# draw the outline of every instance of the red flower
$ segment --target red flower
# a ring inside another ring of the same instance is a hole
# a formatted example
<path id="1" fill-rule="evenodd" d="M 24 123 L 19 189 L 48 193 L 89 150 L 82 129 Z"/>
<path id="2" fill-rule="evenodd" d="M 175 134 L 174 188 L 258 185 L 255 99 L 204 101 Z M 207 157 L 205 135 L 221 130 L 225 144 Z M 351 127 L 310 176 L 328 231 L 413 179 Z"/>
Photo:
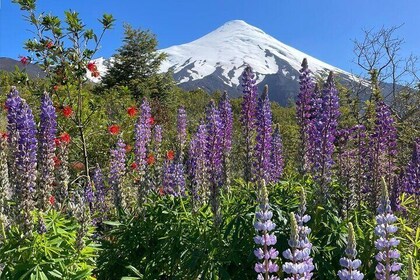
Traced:
<path id="1" fill-rule="evenodd" d="M 62 110 L 62 112 L 65 118 L 69 118 L 73 113 L 73 111 L 71 107 L 69 106 L 64 106 Z"/>
<path id="2" fill-rule="evenodd" d="M 91 74 L 91 76 L 96 78 L 100 76 L 100 75 L 99 71 L 95 70 L 97 71 L 93 71 Z"/>
<path id="3" fill-rule="evenodd" d="M 30 59 L 28 57 L 24 56 L 20 56 L 20 62 L 24 65 L 26 65 L 30 63 Z"/>
<path id="4" fill-rule="evenodd" d="M 149 154 L 149 156 L 147 158 L 147 164 L 149 165 L 153 165 L 155 162 L 155 158 L 153 154 Z"/>
<path id="5" fill-rule="evenodd" d="M 70 135 L 66 132 L 63 132 L 60 136 L 59 138 L 60 142 L 65 142 L 63 143 L 69 144 L 71 140 L 71 139 Z"/>
<path id="6" fill-rule="evenodd" d="M 77 162 L 73 162 L 71 165 L 71 166 L 74 170 L 79 171 L 83 170 L 85 167 L 85 166 L 82 162 L 76 161 Z"/>
<path id="7" fill-rule="evenodd" d="M 151 125 L 153 125 L 155 122 L 154 118 L 152 117 L 151 116 L 148 120 L 148 123 Z"/>
<path id="8" fill-rule="evenodd" d="M 54 165 L 55 167 L 59 166 L 61 164 L 61 160 L 56 156 L 53 157 Z"/>
<path id="9" fill-rule="evenodd" d="M 7 132 L 0 132 L 0 138 L 4 139 L 2 140 L 7 140 L 8 139 L 8 135 Z"/>
<path id="10" fill-rule="evenodd" d="M 132 146 L 128 144 L 125 146 L 125 152 L 127 153 L 131 151 L 132 150 Z"/>
<path id="11" fill-rule="evenodd" d="M 3 105 L 3 109 L 7 111 L 9 109 L 7 105 L 6 106 L 6 102 L 4 102 Z"/>
<path id="12" fill-rule="evenodd" d="M 137 116 L 136 115 L 138 112 L 137 108 L 133 106 L 131 108 L 130 106 L 127 110 L 128 115 L 131 117 Z"/>
<path id="13" fill-rule="evenodd" d="M 164 188 L 161 186 L 158 191 L 159 191 L 159 195 L 161 196 L 165 195 Z"/>
<path id="14" fill-rule="evenodd" d="M 53 42 L 52 41 L 48 41 L 46 44 L 46 46 L 49 50 L 50 49 L 53 47 Z"/>
<path id="15" fill-rule="evenodd" d="M 168 160 L 173 160 L 175 156 L 175 154 L 173 150 L 168 150 L 166 155 Z"/>
<path id="16" fill-rule="evenodd" d="M 49 203 L 52 205 L 54 205 L 56 200 L 55 199 L 55 198 L 52 194 L 49 199 Z"/>
<path id="17" fill-rule="evenodd" d="M 56 91 L 60 88 L 59 87 L 58 85 L 54 85 L 53 88 L 54 91 Z"/>
<path id="18" fill-rule="evenodd" d="M 138 166 L 136 162 L 133 162 L 130 167 L 131 167 L 132 171 L 133 170 L 137 169 Z"/>
<path id="19" fill-rule="evenodd" d="M 109 133 L 113 135 L 115 135 L 119 134 L 120 130 L 120 127 L 119 126 L 114 124 L 114 125 L 109 126 L 108 129 Z"/>
<path id="20" fill-rule="evenodd" d="M 56 146 L 59 146 L 61 142 L 60 138 L 55 138 L 54 141 Z"/>
<path id="21" fill-rule="evenodd" d="M 87 69 L 91 72 L 97 71 L 97 65 L 96 67 L 95 62 L 89 62 L 87 66 Z"/>

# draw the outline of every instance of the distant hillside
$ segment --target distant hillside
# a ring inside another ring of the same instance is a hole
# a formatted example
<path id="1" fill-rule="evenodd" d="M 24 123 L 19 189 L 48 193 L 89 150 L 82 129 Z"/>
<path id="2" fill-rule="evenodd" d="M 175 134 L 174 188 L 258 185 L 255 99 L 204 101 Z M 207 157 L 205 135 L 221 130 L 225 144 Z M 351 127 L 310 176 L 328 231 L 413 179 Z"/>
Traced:
<path id="1" fill-rule="evenodd" d="M 17 66 L 20 70 L 26 69 L 27 74 L 32 78 L 43 78 L 46 76 L 39 66 L 33 64 L 29 64 L 25 66 L 19 61 L 11 58 L 4 57 L 0 57 L 0 71 L 4 71 L 11 72 L 15 71 L 15 67 Z"/>

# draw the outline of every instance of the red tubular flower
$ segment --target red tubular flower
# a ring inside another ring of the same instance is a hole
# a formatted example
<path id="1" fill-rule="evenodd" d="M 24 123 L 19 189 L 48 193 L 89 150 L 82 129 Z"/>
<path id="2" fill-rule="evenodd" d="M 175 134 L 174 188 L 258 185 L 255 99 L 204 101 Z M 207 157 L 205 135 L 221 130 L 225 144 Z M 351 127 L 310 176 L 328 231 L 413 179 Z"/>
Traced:
<path id="1" fill-rule="evenodd" d="M 149 124 L 152 125 L 156 122 L 155 121 L 153 117 L 150 117 L 148 120 Z"/>
<path id="2" fill-rule="evenodd" d="M 161 196 L 165 195 L 164 188 L 162 187 L 160 187 L 158 191 L 159 191 L 159 195 Z"/>
<path id="3" fill-rule="evenodd" d="M 53 88 L 54 91 L 56 91 L 60 88 L 59 87 L 58 85 L 54 85 Z"/>
<path id="4" fill-rule="evenodd" d="M 64 132 L 60 135 L 59 140 L 61 142 L 58 142 L 59 143 L 62 142 L 68 144 L 70 143 L 71 139 L 70 135 L 66 132 Z M 57 140 L 56 142 L 57 144 Z"/>
<path id="5" fill-rule="evenodd" d="M 62 112 L 65 118 L 69 118 L 73 113 L 73 111 L 71 107 L 69 106 L 64 106 L 62 110 Z"/>
<path id="6" fill-rule="evenodd" d="M 127 144 L 125 147 L 125 152 L 128 153 L 132 150 L 132 146 Z"/>
<path id="7" fill-rule="evenodd" d="M 128 108 L 127 111 L 127 112 L 130 117 L 133 117 L 137 115 L 138 111 L 138 109 L 136 107 L 132 106 Z"/>
<path id="8" fill-rule="evenodd" d="M 52 194 L 49 199 L 49 203 L 52 205 L 54 205 L 56 200 L 55 199 L 55 198 Z"/>
<path id="9" fill-rule="evenodd" d="M 59 146 L 61 142 L 60 138 L 55 138 L 54 141 L 56 146 Z"/>
<path id="10" fill-rule="evenodd" d="M 97 65 L 96 67 L 95 62 L 89 62 L 87 66 L 87 69 L 91 72 L 97 71 Z"/>
<path id="11" fill-rule="evenodd" d="M 5 139 L 3 140 L 7 140 L 8 139 L 8 135 L 7 132 L 0 132 L 0 138 Z"/>
<path id="12" fill-rule="evenodd" d="M 166 155 L 168 160 L 173 160 L 175 156 L 175 154 L 173 150 L 168 150 Z"/>
<path id="13" fill-rule="evenodd" d="M 83 170 L 85 167 L 85 166 L 82 162 L 78 161 L 74 162 L 71 165 L 71 166 L 74 170 L 79 171 Z"/>
<path id="14" fill-rule="evenodd" d="M 120 127 L 117 125 L 115 124 L 108 127 L 108 129 L 109 133 L 113 135 L 115 135 L 119 134 L 120 130 Z"/>
<path id="15" fill-rule="evenodd" d="M 48 41 L 46 44 L 46 46 L 49 50 L 50 49 L 53 47 L 53 42 L 52 41 Z"/>
<path id="16" fill-rule="evenodd" d="M 136 162 L 133 162 L 130 167 L 131 167 L 132 171 L 133 170 L 137 169 L 138 166 Z"/>
<path id="17" fill-rule="evenodd" d="M 53 158 L 54 164 L 55 168 L 56 167 L 60 165 L 61 164 L 61 160 L 56 156 Z"/>
<path id="18" fill-rule="evenodd" d="M 20 56 L 20 62 L 24 65 L 26 65 L 30 63 L 30 59 L 28 57 L 24 56 Z"/>
<path id="19" fill-rule="evenodd" d="M 154 164 L 155 162 L 155 158 L 153 154 L 149 154 L 149 156 L 147 158 L 147 164 L 150 165 Z"/>

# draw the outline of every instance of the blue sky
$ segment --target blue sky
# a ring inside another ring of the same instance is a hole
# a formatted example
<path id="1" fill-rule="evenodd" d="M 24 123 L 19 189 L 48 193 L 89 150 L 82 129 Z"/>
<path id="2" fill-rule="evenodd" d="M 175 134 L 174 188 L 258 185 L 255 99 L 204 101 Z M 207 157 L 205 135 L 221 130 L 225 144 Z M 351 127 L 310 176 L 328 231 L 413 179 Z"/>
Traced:
<path id="1" fill-rule="evenodd" d="M 156 34 L 159 41 L 159 48 L 189 42 L 204 35 L 230 20 L 241 19 L 261 29 L 281 41 L 328 63 L 348 71 L 359 71 L 353 61 L 353 39 L 362 37 L 362 28 L 369 29 L 405 24 L 398 30 L 398 35 L 406 41 L 403 47 L 403 56 L 412 53 L 420 55 L 420 21 L 419 16 L 420 0 L 403 0 L 399 1 L 385 0 L 298 0 L 267 0 L 255 1 L 243 0 L 239 1 L 227 0 L 104 0 L 37 0 L 38 11 L 43 11 L 62 16 L 64 10 L 71 9 L 79 12 L 87 26 L 101 28 L 96 20 L 104 13 L 112 13 L 117 20 L 115 28 L 107 33 L 97 56 L 110 57 L 120 45 L 123 34 L 123 23 L 128 23 L 134 26 L 149 29 Z M 22 17 L 23 13 L 16 4 L 12 4 L 10 0 L 0 0 L 0 56 L 16 58 L 27 53 L 22 47 L 24 41 L 32 36 L 28 30 L 30 26 Z"/>

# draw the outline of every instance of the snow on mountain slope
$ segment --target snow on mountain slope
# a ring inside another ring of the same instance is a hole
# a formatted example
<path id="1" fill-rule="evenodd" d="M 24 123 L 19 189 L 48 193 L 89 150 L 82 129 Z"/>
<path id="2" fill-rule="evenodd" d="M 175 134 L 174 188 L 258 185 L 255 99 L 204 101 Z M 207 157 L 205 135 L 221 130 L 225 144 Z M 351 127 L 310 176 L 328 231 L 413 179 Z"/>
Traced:
<path id="1" fill-rule="evenodd" d="M 192 82 L 199 86 L 198 81 L 210 76 L 217 80 L 221 80 L 226 87 L 237 88 L 240 83 L 240 76 L 245 66 L 250 65 L 256 73 L 258 84 L 271 75 L 281 75 L 290 80 L 297 80 L 303 57 L 308 59 L 309 67 L 314 73 L 322 75 L 331 70 L 342 75 L 349 76 L 351 75 L 340 69 L 323 62 L 300 51 L 284 44 L 258 28 L 252 26 L 241 20 L 234 20 L 226 23 L 214 31 L 192 42 L 160 50 L 168 55 L 167 60 L 161 65 L 161 72 L 172 70 L 177 81 L 181 86 Z"/>

